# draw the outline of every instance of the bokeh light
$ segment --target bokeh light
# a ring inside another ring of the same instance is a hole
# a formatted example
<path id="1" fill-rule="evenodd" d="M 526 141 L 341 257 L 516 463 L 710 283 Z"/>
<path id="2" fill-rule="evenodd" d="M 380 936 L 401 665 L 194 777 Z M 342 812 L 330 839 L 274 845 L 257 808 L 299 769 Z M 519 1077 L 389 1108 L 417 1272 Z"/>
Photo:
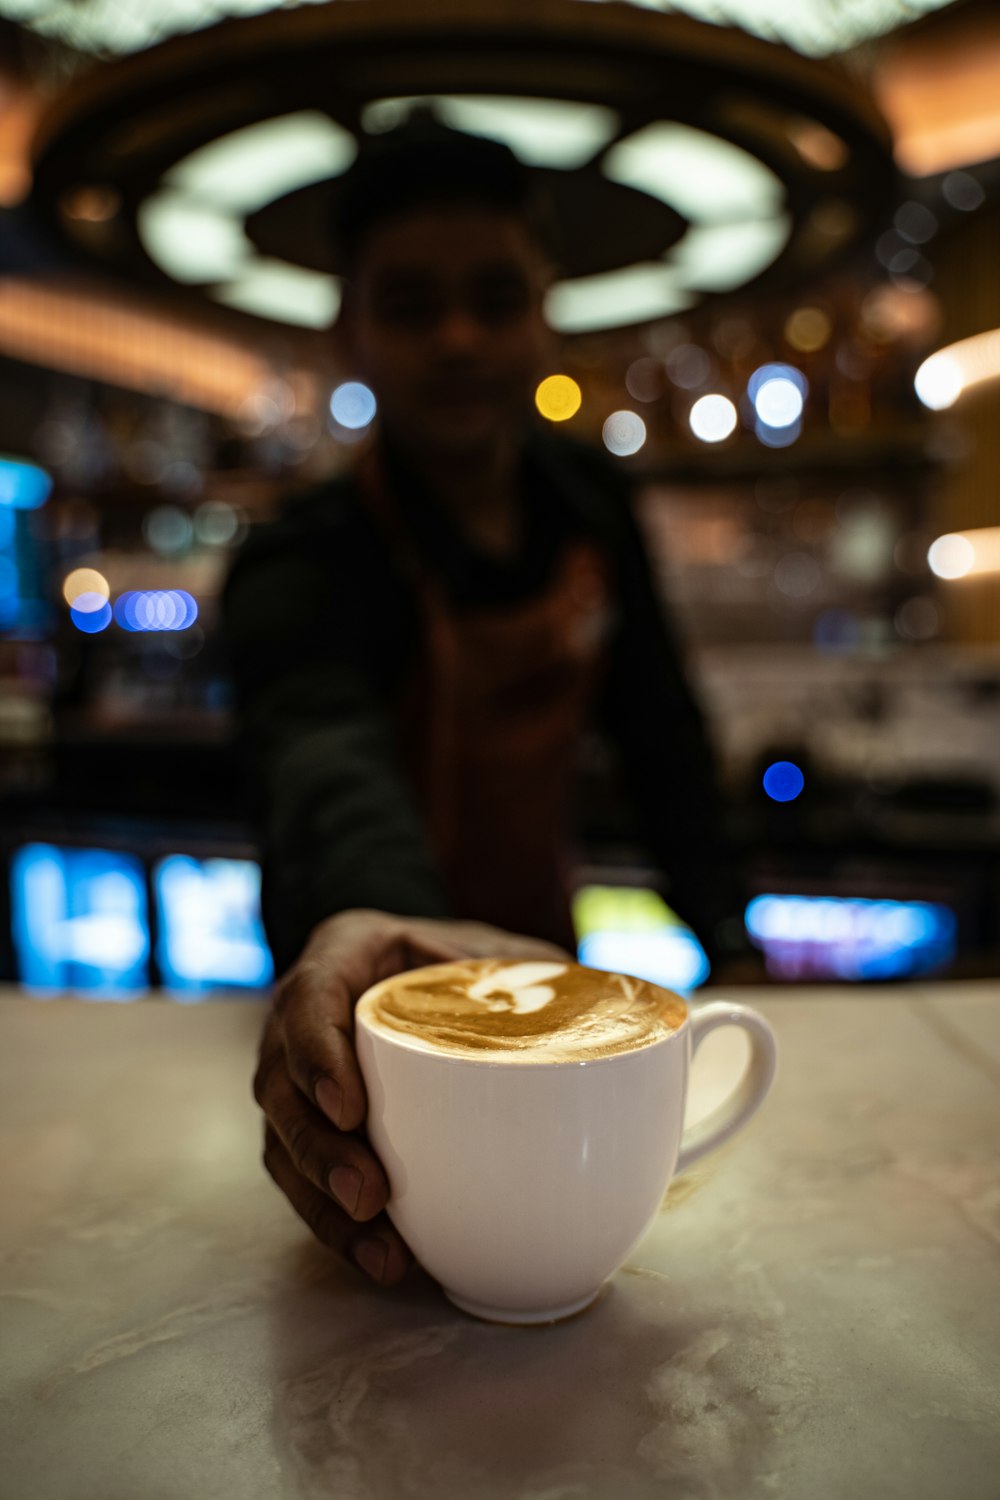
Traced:
<path id="1" fill-rule="evenodd" d="M 77 604 L 70 609 L 70 619 L 77 630 L 86 634 L 97 634 L 106 629 L 112 622 L 112 610 L 110 604 L 98 595 L 93 594 L 78 596 Z M 87 607 L 78 607 L 85 598 L 88 602 Z M 92 601 L 99 601 L 95 606 Z"/>
<path id="2" fill-rule="evenodd" d="M 759 422 L 769 429 L 786 429 L 798 422 L 802 414 L 803 404 L 801 393 L 795 385 L 782 377 L 767 381 L 760 388 L 757 394 L 755 409 Z"/>
<path id="3" fill-rule="evenodd" d="M 957 170 L 947 173 L 942 182 L 941 188 L 945 201 L 954 209 L 965 212 L 971 212 L 979 208 L 985 200 L 985 191 L 977 179 L 967 172 Z"/>
<path id="4" fill-rule="evenodd" d="M 541 381 L 535 393 L 535 404 L 540 414 L 549 421 L 558 422 L 569 420 L 579 411 L 582 403 L 582 391 L 577 382 L 569 376 L 562 374 L 554 374 Z"/>
<path id="5" fill-rule="evenodd" d="M 666 376 L 665 366 L 661 360 L 650 357 L 644 357 L 634 361 L 627 369 L 625 377 L 625 385 L 629 394 L 633 399 L 647 403 L 660 399 L 664 392 Z"/>
<path id="6" fill-rule="evenodd" d="M 801 793 L 804 787 L 805 779 L 801 769 L 791 761 L 778 761 L 771 764 L 764 773 L 762 784 L 766 794 L 771 800 L 782 803 L 795 800 Z"/>
<path id="7" fill-rule="evenodd" d="M 819 307 L 805 306 L 797 309 L 789 315 L 784 326 L 784 336 L 791 347 L 802 352 L 815 352 L 824 346 L 829 340 L 832 330 L 832 324 L 829 315 Z"/>
<path id="8" fill-rule="evenodd" d="M 109 599 L 110 589 L 106 579 L 97 569 L 87 568 L 77 568 L 70 572 L 64 581 L 62 592 L 66 603 L 77 608 L 83 612 L 94 612 Z"/>
<path id="9" fill-rule="evenodd" d="M 964 382 L 961 368 L 957 360 L 945 353 L 940 352 L 931 356 L 920 365 L 914 378 L 914 387 L 917 395 L 924 406 L 932 410 L 943 410 L 953 405 L 962 392 Z"/>
<path id="10" fill-rule="evenodd" d="M 799 385 L 782 375 L 764 381 L 759 387 L 754 398 L 755 410 L 760 421 L 770 428 L 787 428 L 799 419 L 803 410 L 803 397 Z"/>
<path id="11" fill-rule="evenodd" d="M 928 551 L 928 564 L 935 575 L 943 579 L 950 580 L 962 577 L 970 572 L 975 562 L 975 550 L 970 540 L 960 534 L 947 534 L 933 541 Z"/>
<path id="12" fill-rule="evenodd" d="M 809 118 L 800 118 L 790 121 L 786 127 L 788 137 L 804 161 L 815 169 L 823 171 L 835 171 L 844 166 L 850 155 L 848 148 L 842 139 L 817 121 Z"/>
<path id="13" fill-rule="evenodd" d="M 892 256 L 888 265 L 892 282 L 902 290 L 909 291 L 926 287 L 933 278 L 933 269 L 929 261 L 914 246 L 908 246 Z"/>
<path id="14" fill-rule="evenodd" d="M 239 529 L 239 519 L 233 507 L 222 501 L 208 501 L 198 507 L 193 522 L 195 534 L 200 542 L 207 546 L 225 546 L 233 542 Z"/>
<path id="15" fill-rule="evenodd" d="M 604 444 L 612 454 L 623 457 L 630 456 L 638 452 L 646 441 L 646 425 L 636 413 L 624 409 L 610 415 L 604 423 L 602 433 Z"/>
<path id="16" fill-rule="evenodd" d="M 926 207 L 912 199 L 900 205 L 894 216 L 895 229 L 902 238 L 914 244 L 923 244 L 931 239 L 939 227 L 937 217 Z"/>
<path id="17" fill-rule="evenodd" d="M 672 382 L 683 389 L 692 390 L 704 384 L 711 376 L 712 364 L 709 355 L 702 349 L 690 343 L 685 343 L 677 346 L 667 355 L 665 363 L 666 372 Z"/>
<path id="18" fill-rule="evenodd" d="M 755 436 L 763 445 L 773 448 L 782 448 L 792 445 L 801 435 L 803 423 L 799 420 L 782 427 L 773 427 L 757 419 L 755 423 Z"/>
<path id="19" fill-rule="evenodd" d="M 198 619 L 198 605 L 194 598 L 185 590 L 156 590 L 152 591 L 129 591 L 119 596 L 114 605 L 114 617 L 119 626 L 129 632 L 152 632 L 185 630 Z"/>
<path id="20" fill-rule="evenodd" d="M 38 465 L 27 461 L 0 455 L 0 506 L 9 506 L 15 509 L 31 510 L 39 508 L 45 503 L 52 489 L 52 477 Z"/>
<path id="21" fill-rule="evenodd" d="M 761 386 L 773 379 L 783 378 L 792 382 L 804 397 L 808 392 L 808 383 L 804 374 L 795 366 L 781 362 L 768 362 L 756 368 L 747 381 L 747 392 L 751 401 L 755 401 Z"/>
<path id="22" fill-rule="evenodd" d="M 913 596 L 900 605 L 894 617 L 894 625 L 898 635 L 907 640 L 916 641 L 930 640 L 940 633 L 941 617 L 939 608 L 933 599 L 927 596 Z"/>
<path id="23" fill-rule="evenodd" d="M 842 652 L 849 653 L 858 647 L 862 639 L 862 623 L 852 611 L 840 608 L 824 610 L 817 618 L 813 630 L 813 639 L 816 646 L 822 651 L 832 653 Z"/>
<path id="24" fill-rule="evenodd" d="M 369 387 L 359 381 L 349 381 L 336 386 L 330 398 L 330 412 L 336 422 L 342 427 L 351 431 L 359 431 L 369 426 L 375 417 L 377 409 L 376 397 Z"/>
<path id="25" fill-rule="evenodd" d="M 776 565 L 774 573 L 774 583 L 779 592 L 789 599 L 799 599 L 806 598 L 815 591 L 821 580 L 821 571 L 817 562 L 809 552 L 791 552 L 782 557 Z"/>
<path id="26" fill-rule="evenodd" d="M 191 544 L 194 532 L 192 519 L 186 512 L 175 506 L 161 506 L 148 513 L 143 522 L 143 532 L 150 547 L 159 554 L 165 556 L 174 556 L 187 550 Z"/>
<path id="27" fill-rule="evenodd" d="M 692 407 L 689 416 L 689 422 L 692 432 L 701 442 L 712 443 L 723 441 L 735 431 L 739 419 L 736 407 L 729 397 L 714 393 L 699 398 Z"/>
<path id="28" fill-rule="evenodd" d="M 942 904 L 853 897 L 807 896 L 769 892 L 753 898 L 745 912 L 746 927 L 752 941 L 763 950 L 769 973 L 786 979 L 883 980 L 933 972 L 947 965 L 955 956 L 957 923 L 954 911 Z"/>

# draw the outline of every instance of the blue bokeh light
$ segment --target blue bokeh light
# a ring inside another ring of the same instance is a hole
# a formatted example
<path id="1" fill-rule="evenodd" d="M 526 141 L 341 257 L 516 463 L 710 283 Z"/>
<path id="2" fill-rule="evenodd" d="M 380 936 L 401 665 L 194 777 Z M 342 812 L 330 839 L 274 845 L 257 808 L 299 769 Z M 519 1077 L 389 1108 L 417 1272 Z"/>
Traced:
<path id="1" fill-rule="evenodd" d="M 373 392 L 361 382 L 351 381 L 337 385 L 330 398 L 330 410 L 334 419 L 340 426 L 349 430 L 359 430 L 368 426 L 374 419 L 377 409 L 376 399 Z"/>
<path id="2" fill-rule="evenodd" d="M 822 612 L 816 620 L 813 631 L 813 641 L 818 648 L 826 652 L 849 652 L 858 646 L 862 638 L 862 625 L 857 616 L 848 610 L 833 608 Z"/>
<path id="3" fill-rule="evenodd" d="M 786 980 L 831 979 L 854 981 L 899 979 L 929 973 L 950 963 L 957 949 L 957 920 L 952 909 L 940 903 L 854 897 L 810 896 L 766 893 L 755 897 L 746 907 L 745 922 L 751 941 L 763 951 L 769 973 Z"/>
<path id="4" fill-rule="evenodd" d="M 199 614 L 197 602 L 188 591 L 176 590 L 130 591 L 119 596 L 114 605 L 114 618 L 121 628 L 130 632 L 156 632 L 184 630 L 195 623 Z"/>
<path id="5" fill-rule="evenodd" d="M 707 981 L 710 970 L 709 960 L 698 938 L 688 928 L 676 927 L 658 932 L 632 932 L 596 931 L 582 938 L 578 945 L 578 961 L 585 966 L 608 972 L 623 973 L 652 982 L 681 993 L 689 993 Z"/>
<path id="6" fill-rule="evenodd" d="M 75 604 L 70 611 L 71 621 L 77 630 L 86 634 L 97 634 L 108 628 L 112 621 L 113 613 L 109 603 L 105 600 L 96 608 L 90 606 L 90 599 L 94 596 L 82 596 L 88 599 L 87 608 L 78 608 Z"/>
<path id="7" fill-rule="evenodd" d="M 588 967 L 636 976 L 686 994 L 704 983 L 710 972 L 709 960 L 695 933 L 686 926 L 652 887 L 594 884 L 581 886 L 573 897 L 573 918 L 577 939 L 579 961 Z"/>
<path id="8" fill-rule="evenodd" d="M 769 381 L 778 380 L 788 380 L 799 392 L 803 400 L 808 394 L 808 381 L 804 374 L 794 366 L 778 362 L 771 362 L 758 367 L 749 378 L 747 385 L 747 392 L 750 399 L 754 404 L 762 386 Z"/>
<path id="9" fill-rule="evenodd" d="M 758 389 L 754 404 L 759 420 L 773 428 L 786 428 L 801 418 L 805 402 L 798 384 L 783 376 L 770 379 L 762 383 Z"/>
<path id="10" fill-rule="evenodd" d="M 53 482 L 51 476 L 37 464 L 4 456 L 0 460 L 0 505 L 25 510 L 37 509 L 43 505 L 51 492 Z"/>
<path id="11" fill-rule="evenodd" d="M 801 769 L 790 761 L 778 761 L 769 766 L 763 775 L 763 787 L 768 797 L 777 802 L 783 803 L 792 801 L 799 796 L 804 787 L 805 779 Z"/>
<path id="12" fill-rule="evenodd" d="M 255 988 L 268 984 L 273 977 L 273 964 L 260 916 L 260 866 L 252 860 L 223 858 L 200 859 L 176 853 L 161 860 L 153 871 L 159 930 L 157 958 L 164 983 L 173 990 L 194 995 L 216 986 Z"/>
<path id="13" fill-rule="evenodd" d="M 41 843 L 20 847 L 11 861 L 12 928 L 19 980 L 27 987 L 45 992 L 70 990 L 110 999 L 131 999 L 148 986 L 149 933 L 144 870 L 134 855 L 104 849 L 59 847 Z"/>
<path id="14" fill-rule="evenodd" d="M 798 419 L 782 427 L 773 427 L 757 419 L 754 424 L 755 435 L 762 444 L 771 448 L 780 448 L 791 446 L 801 435 L 803 428 L 802 420 Z"/>

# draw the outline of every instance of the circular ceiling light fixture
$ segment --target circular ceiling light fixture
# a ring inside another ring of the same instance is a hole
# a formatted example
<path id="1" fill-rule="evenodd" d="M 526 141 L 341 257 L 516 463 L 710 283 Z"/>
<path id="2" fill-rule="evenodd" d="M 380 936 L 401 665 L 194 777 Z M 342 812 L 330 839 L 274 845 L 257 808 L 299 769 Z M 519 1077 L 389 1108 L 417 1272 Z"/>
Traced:
<path id="1" fill-rule="evenodd" d="M 951 4 L 955 0 L 885 0 L 844 6 L 843 0 L 623 0 L 627 4 L 666 11 L 677 10 L 718 25 L 736 25 L 764 38 L 775 39 L 813 57 L 836 53 L 913 21 L 915 17 Z M 233 16 L 268 12 L 296 0 L 130 0 L 127 6 L 112 0 L 16 0 L 17 22 L 48 36 L 58 38 L 77 50 L 106 56 L 139 51 L 178 33 L 194 31 Z"/>
<path id="2" fill-rule="evenodd" d="M 870 97 L 836 62 L 815 60 L 739 31 L 637 6 L 580 5 L 580 0 L 539 0 L 519 14 L 501 0 L 439 0 L 427 15 L 408 0 L 366 0 L 352 4 L 309 5 L 230 20 L 88 69 L 61 94 L 43 122 L 36 144 L 34 206 L 79 256 L 117 274 L 293 327 L 327 329 L 340 306 L 340 273 L 326 229 L 340 178 L 356 154 L 359 137 L 388 129 L 419 102 L 454 127 L 505 141 L 520 155 L 549 199 L 554 235 L 549 249 L 561 275 L 548 296 L 547 313 L 556 331 L 571 334 L 646 323 L 740 291 L 804 287 L 838 263 L 879 220 L 894 183 L 889 132 Z M 78 212 L 97 193 L 110 210 L 97 217 Z"/>

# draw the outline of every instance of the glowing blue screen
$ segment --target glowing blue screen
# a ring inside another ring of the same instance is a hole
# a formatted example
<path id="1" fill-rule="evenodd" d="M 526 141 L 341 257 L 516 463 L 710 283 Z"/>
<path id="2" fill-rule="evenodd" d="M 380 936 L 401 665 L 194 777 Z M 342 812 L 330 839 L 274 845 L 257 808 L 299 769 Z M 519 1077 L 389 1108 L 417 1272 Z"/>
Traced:
<path id="1" fill-rule="evenodd" d="M 954 912 L 943 904 L 900 900 L 765 894 L 752 899 L 745 912 L 746 927 L 753 943 L 763 951 L 769 973 L 782 979 L 889 980 L 926 974 L 947 966 L 956 954 L 957 922 Z"/>
<path id="2" fill-rule="evenodd" d="M 39 843 L 23 846 L 13 857 L 11 868 L 12 926 L 19 978 L 26 987 L 47 992 L 72 990 L 112 999 L 130 999 L 148 987 L 149 930 L 144 874 L 141 862 L 131 855 L 107 850 L 66 848 Z"/>
<path id="3" fill-rule="evenodd" d="M 273 977 L 273 965 L 260 918 L 260 868 L 253 860 L 225 858 L 198 859 L 177 853 L 160 861 L 154 870 L 154 887 L 159 928 L 156 957 L 164 984 L 173 990 L 197 992 L 217 986 L 255 988 L 268 984 Z"/>
<path id="4" fill-rule="evenodd" d="M 578 958 L 581 963 L 597 969 L 633 975 L 686 994 L 705 982 L 709 973 L 709 960 L 695 935 L 652 888 L 587 885 L 576 892 L 573 902 L 573 919 L 578 941 Z"/>

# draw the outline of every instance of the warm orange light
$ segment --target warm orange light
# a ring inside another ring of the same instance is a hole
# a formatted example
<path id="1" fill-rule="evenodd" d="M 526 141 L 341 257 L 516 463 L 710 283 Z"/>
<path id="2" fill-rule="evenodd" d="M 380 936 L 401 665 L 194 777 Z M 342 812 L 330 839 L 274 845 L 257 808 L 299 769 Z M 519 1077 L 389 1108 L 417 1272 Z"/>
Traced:
<path id="1" fill-rule="evenodd" d="M 9 207 L 20 203 L 28 193 L 31 183 L 30 158 L 30 144 L 37 126 L 41 103 L 38 96 L 9 77 L 0 77 L 0 206 Z"/>
<path id="2" fill-rule="evenodd" d="M 874 95 L 893 130 L 895 160 L 906 171 L 918 177 L 988 160 L 1000 156 L 1000 32 L 990 14 L 982 8 L 970 9 L 968 15 L 943 16 L 941 25 L 914 29 L 911 37 L 905 31 L 888 43 L 873 80 Z"/>
<path id="3" fill-rule="evenodd" d="M 168 397 L 183 404 L 235 418 L 249 398 L 273 375 L 266 360 L 236 341 L 146 309 L 138 300 L 82 282 L 75 288 L 26 279 L 0 279 L 0 354 L 130 389 Z"/>
<path id="4" fill-rule="evenodd" d="M 93 568 L 78 568 L 69 573 L 63 583 L 63 596 L 67 604 L 71 606 L 83 595 L 96 595 L 107 601 L 110 596 L 110 587 L 105 576 Z"/>
<path id="5" fill-rule="evenodd" d="M 536 406 L 541 415 L 550 421 L 559 422 L 567 420 L 574 416 L 582 404 L 582 392 L 577 382 L 567 375 L 555 374 L 544 379 L 537 388 L 535 398 Z"/>
<path id="6" fill-rule="evenodd" d="M 832 326 L 829 316 L 820 308 L 809 306 L 804 306 L 795 310 L 787 319 L 784 328 L 785 337 L 790 346 L 801 352 L 813 352 L 823 347 L 830 337 Z"/>
<path id="7" fill-rule="evenodd" d="M 939 537 L 931 544 L 928 555 L 930 569 L 939 577 L 948 581 L 978 575 L 1000 573 L 1000 526 L 972 529 Z"/>
<path id="8" fill-rule="evenodd" d="M 120 195 L 113 189 L 104 185 L 78 186 L 63 195 L 60 205 L 65 217 L 90 223 L 105 223 L 117 214 L 121 205 Z"/>
<path id="9" fill-rule="evenodd" d="M 934 411 L 949 408 L 968 388 L 1000 378 L 1000 329 L 993 329 L 965 338 L 937 351 L 922 362 L 914 378 L 916 392 L 923 404 Z"/>
<path id="10" fill-rule="evenodd" d="M 792 121 L 787 128 L 789 138 L 804 161 L 815 169 L 825 171 L 835 171 L 844 166 L 849 157 L 849 151 L 843 140 L 817 121 L 802 118 Z"/>

